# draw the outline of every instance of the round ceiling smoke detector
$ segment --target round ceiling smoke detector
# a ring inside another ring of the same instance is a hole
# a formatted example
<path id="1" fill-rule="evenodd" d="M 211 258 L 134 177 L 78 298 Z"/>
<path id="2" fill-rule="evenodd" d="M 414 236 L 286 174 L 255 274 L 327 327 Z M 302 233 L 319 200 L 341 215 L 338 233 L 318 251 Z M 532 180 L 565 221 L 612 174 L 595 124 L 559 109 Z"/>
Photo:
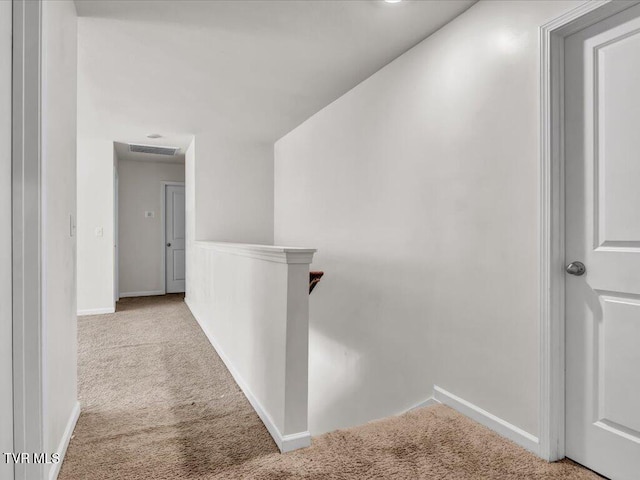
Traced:
<path id="1" fill-rule="evenodd" d="M 160 138 L 163 136 L 157 133 L 152 133 L 150 134 L 146 134 L 147 138 L 155 139 Z"/>

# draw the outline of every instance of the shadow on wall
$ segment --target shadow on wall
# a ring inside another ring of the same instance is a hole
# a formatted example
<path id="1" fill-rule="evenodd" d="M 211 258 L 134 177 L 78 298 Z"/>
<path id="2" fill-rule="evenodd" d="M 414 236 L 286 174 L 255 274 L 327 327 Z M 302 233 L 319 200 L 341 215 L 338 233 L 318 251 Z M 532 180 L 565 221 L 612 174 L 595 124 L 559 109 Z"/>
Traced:
<path id="1" fill-rule="evenodd" d="M 322 258 L 323 249 L 320 245 L 316 267 L 331 272 L 330 280 L 323 281 L 310 297 L 309 394 L 309 427 L 312 435 L 359 424 L 398 413 L 431 396 L 433 380 L 426 376 L 429 369 L 422 367 L 429 362 L 428 342 L 429 328 L 423 318 L 429 311 L 430 297 L 438 293 L 426 291 L 421 281 L 426 273 L 408 265 L 398 265 L 380 258 L 358 259 Z M 388 292 L 397 289 L 400 284 L 406 295 L 422 299 L 421 315 L 408 308 L 402 298 L 390 299 Z M 415 369 L 424 371 L 424 381 L 417 385 L 415 380 Z M 421 335 L 406 336 L 406 331 L 422 331 Z M 407 405 L 407 399 L 416 399 Z"/>

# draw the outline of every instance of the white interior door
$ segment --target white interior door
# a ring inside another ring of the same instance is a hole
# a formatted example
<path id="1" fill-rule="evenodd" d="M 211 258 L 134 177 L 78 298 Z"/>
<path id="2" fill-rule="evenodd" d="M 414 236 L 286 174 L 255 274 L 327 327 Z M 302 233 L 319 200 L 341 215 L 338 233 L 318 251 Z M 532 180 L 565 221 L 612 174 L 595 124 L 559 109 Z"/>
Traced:
<path id="1" fill-rule="evenodd" d="M 170 293 L 185 292 L 185 267 L 186 263 L 185 252 L 186 239 L 185 234 L 185 187 L 182 185 L 166 185 L 165 190 L 165 235 L 166 243 L 165 247 L 166 255 L 166 292 Z"/>
<path id="2" fill-rule="evenodd" d="M 566 276 L 566 456 L 610 478 L 617 480 L 640 479 L 640 6 L 635 6 L 568 37 L 565 44 L 566 262 L 583 262 L 587 272 L 581 276 L 576 264 Z"/>

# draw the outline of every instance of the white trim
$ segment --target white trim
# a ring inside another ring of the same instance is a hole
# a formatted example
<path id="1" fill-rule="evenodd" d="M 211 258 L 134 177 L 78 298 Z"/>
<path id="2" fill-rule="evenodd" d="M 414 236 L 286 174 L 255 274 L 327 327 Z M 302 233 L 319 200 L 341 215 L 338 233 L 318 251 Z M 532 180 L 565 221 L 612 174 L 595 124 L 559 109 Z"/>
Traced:
<path id="1" fill-rule="evenodd" d="M 435 399 L 477 422 L 489 428 L 495 432 L 521 446 L 537 455 L 539 451 L 539 442 L 537 437 L 465 400 L 439 387 L 434 385 L 434 395 Z"/>
<path id="2" fill-rule="evenodd" d="M 158 291 L 152 291 L 132 292 L 120 293 L 120 298 L 134 297 L 155 296 L 163 295 L 166 293 L 165 292 L 161 290 L 156 290 Z"/>
<path id="3" fill-rule="evenodd" d="M 559 460 L 565 456 L 565 375 L 564 368 L 565 356 L 564 253 L 564 97 L 564 38 L 588 26 L 634 5 L 639 2 L 613 2 L 609 0 L 593 0 L 585 3 L 541 26 L 539 34 L 540 44 L 540 222 L 540 401 L 539 428 L 540 442 L 539 455 L 549 461 Z"/>
<path id="4" fill-rule="evenodd" d="M 14 452 L 13 423 L 13 404 L 14 400 L 13 381 L 13 367 L 12 310 L 13 306 L 12 249 L 12 142 L 12 69 L 12 29 L 13 15 L 11 2 L 0 2 L 0 29 L 2 37 L 0 41 L 0 85 L 0 151 L 0 181 L 2 185 L 0 204 L 0 283 L 2 284 L 0 292 L 0 426 L 0 452 Z M 0 466 L 0 479 L 14 480 L 14 468 L 12 463 L 1 461 Z"/>
<path id="5" fill-rule="evenodd" d="M 309 447 L 311 444 L 311 435 L 309 431 L 299 432 L 300 433 L 286 435 L 282 436 L 280 440 L 275 440 L 281 453 L 285 453 L 300 449 Z M 276 430 L 279 436 L 279 432 L 276 428 Z"/>
<path id="6" fill-rule="evenodd" d="M 425 400 L 416 404 L 397 415 L 399 415 L 421 408 L 440 404 L 442 403 L 433 396 L 431 396 Z"/>
<path id="7" fill-rule="evenodd" d="M 25 2 L 14 0 L 13 5 L 12 130 L 12 201 L 13 297 L 12 308 L 13 312 L 14 448 L 15 452 L 44 452 L 44 416 L 42 317 L 42 250 L 41 228 L 42 224 L 41 167 L 41 59 L 42 1 Z M 43 464 L 16 464 L 14 468 L 16 480 L 42 479 L 44 473 Z"/>
<path id="8" fill-rule="evenodd" d="M 106 308 L 86 309 L 82 310 L 78 310 L 77 315 L 80 316 L 98 315 L 103 314 L 111 314 L 115 313 L 115 308 L 113 307 L 104 307 Z"/>
<path id="9" fill-rule="evenodd" d="M 117 157 L 115 151 L 115 143 L 114 146 L 114 177 L 113 179 L 114 183 L 113 187 L 114 201 L 114 218 L 113 239 L 114 247 L 113 251 L 114 255 L 114 276 L 113 280 L 114 288 L 114 309 L 117 302 L 120 298 L 119 263 L 119 204 L 119 177 Z"/>
<path id="10" fill-rule="evenodd" d="M 56 480 L 59 474 L 69 444 L 71 439 L 81 411 L 80 403 L 76 402 L 69 418 L 64 432 L 57 449 L 54 453 L 58 453 L 60 456 L 60 461 L 57 463 L 52 465 L 49 472 L 49 480 Z"/>
<path id="11" fill-rule="evenodd" d="M 161 214 L 162 248 L 161 273 L 162 277 L 161 281 L 162 289 L 162 294 L 166 294 L 166 280 L 167 276 L 166 269 L 166 259 L 167 253 L 165 248 L 166 244 L 166 192 L 167 186 L 180 186 L 185 187 L 185 196 L 186 194 L 186 186 L 185 182 L 173 181 L 161 181 Z M 185 242 L 185 249 L 188 248 L 186 240 Z"/>
<path id="12" fill-rule="evenodd" d="M 271 246 L 271 245 L 250 244 L 204 241 L 195 241 L 194 244 L 199 247 L 240 256 L 279 263 L 294 264 L 310 264 L 317 249 L 297 247 Z"/>
<path id="13" fill-rule="evenodd" d="M 202 330 L 217 353 L 224 363 L 238 385 L 262 421 L 282 453 L 290 452 L 297 449 L 309 447 L 311 444 L 311 436 L 308 431 L 300 432 L 294 434 L 282 435 L 278 428 L 265 409 L 251 391 L 246 383 L 242 378 L 211 333 L 201 320 L 196 312 L 185 297 L 185 302 Z"/>

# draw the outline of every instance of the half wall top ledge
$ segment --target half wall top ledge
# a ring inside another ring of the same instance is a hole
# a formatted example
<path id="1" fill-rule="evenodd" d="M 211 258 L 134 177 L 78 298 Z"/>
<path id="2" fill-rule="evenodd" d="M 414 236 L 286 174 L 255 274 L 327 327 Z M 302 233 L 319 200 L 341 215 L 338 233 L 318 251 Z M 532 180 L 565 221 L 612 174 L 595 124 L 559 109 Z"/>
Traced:
<path id="1" fill-rule="evenodd" d="M 258 244 L 252 244 L 221 242 L 207 241 L 195 241 L 196 246 L 236 255 L 259 259 L 278 263 L 295 264 L 310 264 L 317 249 L 301 247 L 275 246 Z"/>

